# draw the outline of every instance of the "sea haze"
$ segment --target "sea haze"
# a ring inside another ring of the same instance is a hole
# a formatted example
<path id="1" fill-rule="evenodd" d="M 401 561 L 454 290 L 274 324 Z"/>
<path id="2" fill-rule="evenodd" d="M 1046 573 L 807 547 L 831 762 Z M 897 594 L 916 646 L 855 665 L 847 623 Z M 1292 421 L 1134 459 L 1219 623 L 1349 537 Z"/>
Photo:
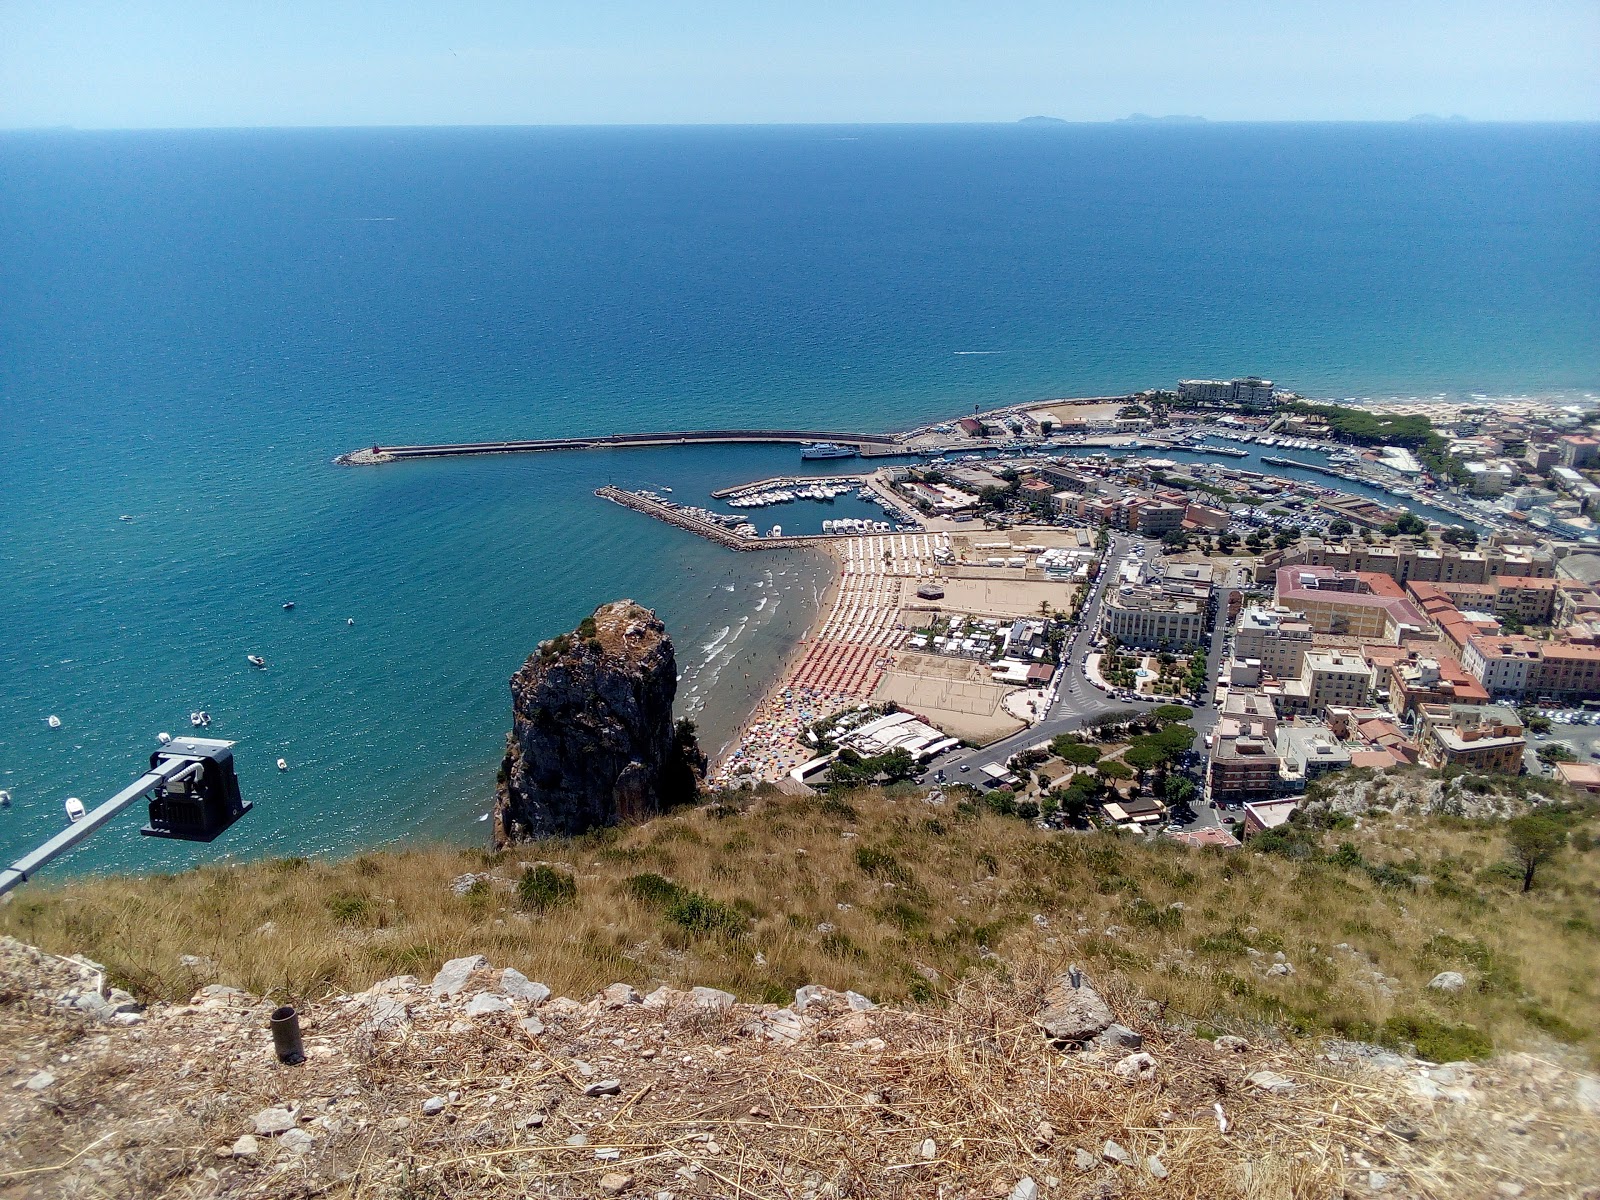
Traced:
<path id="1" fill-rule="evenodd" d="M 139 840 L 128 817 L 59 869 L 171 867 L 208 855 L 335 852 L 422 836 L 479 837 L 510 709 L 506 679 L 539 639 L 569 628 L 596 603 L 625 594 L 660 609 L 677 639 L 685 699 L 717 746 L 814 611 L 821 566 L 810 555 L 733 555 L 592 497 L 597 484 L 673 486 L 676 499 L 797 467 L 793 448 L 651 450 L 334 468 L 333 455 L 363 444 L 717 426 L 889 429 L 997 403 L 1170 384 L 1180 377 L 1258 372 L 1317 396 L 1578 394 L 1600 390 L 1600 128 L 1593 126 L 1121 126 L 279 131 L 0 135 L 0 777 L 17 802 L 0 816 L 0 848 L 12 855 L 61 826 L 66 795 L 94 802 L 137 773 L 160 730 L 187 733 L 190 710 L 209 709 L 213 735 L 239 739 L 240 775 L 257 811 L 209 851 Z"/>

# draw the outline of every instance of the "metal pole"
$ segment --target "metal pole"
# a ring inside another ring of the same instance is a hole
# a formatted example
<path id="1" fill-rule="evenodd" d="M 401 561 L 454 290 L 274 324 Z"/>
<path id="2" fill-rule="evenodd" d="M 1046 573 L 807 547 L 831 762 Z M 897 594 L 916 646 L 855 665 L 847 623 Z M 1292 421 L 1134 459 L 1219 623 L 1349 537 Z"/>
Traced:
<path id="1" fill-rule="evenodd" d="M 199 765 L 187 760 L 175 758 L 147 772 L 133 783 L 34 850 L 0 872 L 0 895 L 8 892 L 28 879 L 42 867 L 86 839 L 157 785 L 183 776 Z"/>

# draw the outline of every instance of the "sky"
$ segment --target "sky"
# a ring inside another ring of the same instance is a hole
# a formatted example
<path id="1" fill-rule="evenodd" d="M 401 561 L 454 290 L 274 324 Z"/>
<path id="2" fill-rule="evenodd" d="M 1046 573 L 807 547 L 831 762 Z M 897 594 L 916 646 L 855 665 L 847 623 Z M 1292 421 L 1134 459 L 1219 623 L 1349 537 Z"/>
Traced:
<path id="1" fill-rule="evenodd" d="M 101 128 L 358 125 L 949 122 L 1011 121 L 1037 113 L 1073 120 L 1109 120 L 1135 113 L 1201 115 L 1213 120 L 1401 120 L 1424 112 L 1486 120 L 1600 120 L 1600 0 L 909 0 L 810 0 L 805 5 L 739 0 L 670 4 L 628 0 L 468 0 L 452 4 L 414 0 L 0 0 L 0 126 Z"/>

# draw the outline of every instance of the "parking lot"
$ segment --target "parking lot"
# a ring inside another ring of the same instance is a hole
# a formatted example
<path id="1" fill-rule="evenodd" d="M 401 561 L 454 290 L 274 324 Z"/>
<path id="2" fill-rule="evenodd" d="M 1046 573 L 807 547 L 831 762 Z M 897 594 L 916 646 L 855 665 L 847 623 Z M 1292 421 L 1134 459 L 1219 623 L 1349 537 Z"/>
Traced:
<path id="1" fill-rule="evenodd" d="M 1534 710 L 1551 721 L 1551 729 L 1545 734 L 1529 733 L 1529 749 L 1526 759 L 1529 772 L 1548 776 L 1554 773 L 1536 761 L 1538 750 L 1552 744 L 1565 745 L 1581 762 L 1600 762 L 1600 713 L 1569 709 L 1540 708 Z"/>

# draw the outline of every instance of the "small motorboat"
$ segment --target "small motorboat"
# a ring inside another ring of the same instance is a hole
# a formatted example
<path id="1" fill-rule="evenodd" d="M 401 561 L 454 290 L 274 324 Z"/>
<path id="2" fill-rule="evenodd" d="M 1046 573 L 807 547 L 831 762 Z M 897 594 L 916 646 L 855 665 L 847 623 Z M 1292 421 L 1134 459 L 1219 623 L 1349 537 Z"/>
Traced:
<path id="1" fill-rule="evenodd" d="M 164 731 L 157 734 L 158 742 L 163 745 L 171 744 L 172 738 L 170 733 Z"/>
<path id="2" fill-rule="evenodd" d="M 488 811 L 478 817 L 478 822 L 486 822 L 489 818 L 491 814 Z"/>
<path id="3" fill-rule="evenodd" d="M 346 626 L 354 626 L 355 622 L 353 618 L 347 618 Z"/>
<path id="4" fill-rule="evenodd" d="M 285 758 L 281 757 L 277 759 L 277 768 L 280 772 L 288 770 L 288 765 Z"/>
<path id="5" fill-rule="evenodd" d="M 282 609 L 286 611 L 293 610 L 296 604 L 292 601 L 283 603 Z"/>
<path id="6" fill-rule="evenodd" d="M 266 668 L 266 661 L 263 657 L 254 654 L 246 655 L 248 663 L 257 668 Z"/>
<path id="7" fill-rule="evenodd" d="M 87 813 L 82 801 L 76 797 L 69 797 L 65 802 L 65 809 L 70 822 L 75 823 L 83 819 Z"/>
<path id="8" fill-rule="evenodd" d="M 197 727 L 206 727 L 212 722 L 208 712 L 202 710 L 191 712 L 190 717 L 192 726 Z"/>
<path id="9" fill-rule="evenodd" d="M 52 714 L 47 719 L 48 726 L 52 729 L 57 729 L 61 728 L 62 722 L 58 716 Z"/>
<path id="10" fill-rule="evenodd" d="M 134 519 L 134 517 L 130 515 L 124 514 L 119 517 L 119 521 L 131 523 Z"/>
<path id="11" fill-rule="evenodd" d="M 0 789 L 0 809 L 8 809 L 11 805 L 11 795 L 8 790 Z"/>

